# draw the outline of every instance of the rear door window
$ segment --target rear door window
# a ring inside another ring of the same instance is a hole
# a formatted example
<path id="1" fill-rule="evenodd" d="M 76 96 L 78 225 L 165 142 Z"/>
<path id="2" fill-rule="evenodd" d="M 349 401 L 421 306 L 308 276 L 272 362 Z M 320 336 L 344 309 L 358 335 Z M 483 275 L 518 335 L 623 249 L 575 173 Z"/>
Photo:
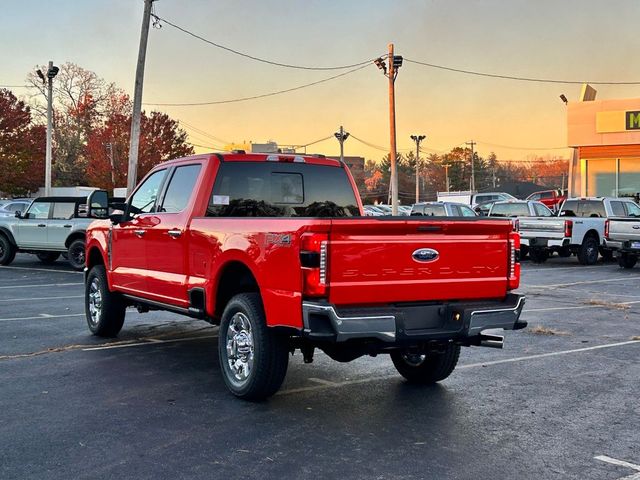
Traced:
<path id="1" fill-rule="evenodd" d="M 207 216 L 247 217 L 343 217 L 360 215 L 353 189 L 343 168 L 299 163 L 267 162 L 227 162 L 220 165 L 207 211 Z"/>
<path id="2" fill-rule="evenodd" d="M 201 169 L 201 164 L 188 165 L 177 167 L 172 175 L 165 193 L 162 204 L 159 208 L 157 212 L 172 213 L 177 213 L 182 211 L 187 205 L 192 194 Z"/>
<path id="3" fill-rule="evenodd" d="M 55 202 L 53 206 L 53 210 L 52 219 L 59 220 L 66 220 L 74 218 L 75 207 L 75 203 L 65 202 Z"/>
<path id="4" fill-rule="evenodd" d="M 626 212 L 625 207 L 623 202 L 619 201 L 611 201 L 610 204 L 613 216 L 626 216 Z"/>

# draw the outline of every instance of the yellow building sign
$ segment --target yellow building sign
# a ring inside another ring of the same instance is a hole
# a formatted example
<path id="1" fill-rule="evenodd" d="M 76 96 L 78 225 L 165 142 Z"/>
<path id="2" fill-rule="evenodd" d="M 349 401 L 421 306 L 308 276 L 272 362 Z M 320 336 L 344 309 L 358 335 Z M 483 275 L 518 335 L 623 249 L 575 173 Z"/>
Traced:
<path id="1" fill-rule="evenodd" d="M 603 112 L 596 112 L 596 133 L 605 133 L 624 132 L 630 130 L 640 130 L 640 111 L 607 111 Z"/>

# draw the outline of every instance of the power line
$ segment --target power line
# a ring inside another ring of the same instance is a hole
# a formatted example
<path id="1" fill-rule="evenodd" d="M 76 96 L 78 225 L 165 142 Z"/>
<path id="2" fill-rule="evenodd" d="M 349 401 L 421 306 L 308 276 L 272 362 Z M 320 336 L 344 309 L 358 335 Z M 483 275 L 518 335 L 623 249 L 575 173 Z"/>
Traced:
<path id="1" fill-rule="evenodd" d="M 341 70 L 348 69 L 372 63 L 374 59 L 369 59 L 365 61 L 347 65 L 323 67 L 306 66 L 283 63 L 254 56 L 217 43 L 207 39 L 167 20 L 155 14 L 151 14 L 157 21 L 161 21 L 190 36 L 215 47 L 240 56 L 256 61 L 276 66 L 295 69 L 320 71 L 337 70 Z"/>
<path id="2" fill-rule="evenodd" d="M 216 141 L 218 141 L 227 144 L 232 143 L 228 141 L 217 137 L 209 133 L 182 120 L 178 120 L 179 124 L 184 126 L 188 129 L 192 130 L 197 133 L 204 136 Z"/>
<path id="3" fill-rule="evenodd" d="M 640 85 L 640 81 L 631 81 L 627 82 L 615 81 L 587 81 L 568 80 L 548 79 L 524 77 L 508 75 L 487 73 L 450 67 L 411 59 L 405 57 L 403 61 L 433 68 L 470 75 L 511 80 L 519 81 L 543 83 L 564 84 L 579 84 L 588 83 L 594 85 Z"/>
<path id="4" fill-rule="evenodd" d="M 145 102 L 144 105 L 180 107 L 187 106 L 200 106 L 224 104 L 235 103 L 269 97 L 303 89 L 309 87 L 324 83 L 350 74 L 360 70 L 373 64 L 365 64 L 351 70 L 314 82 L 290 88 L 269 93 L 233 99 L 215 101 L 184 103 L 167 103 Z"/>
<path id="5" fill-rule="evenodd" d="M 203 148 L 210 149 L 218 151 L 224 151 L 224 148 L 220 148 L 215 146 L 197 144 L 189 142 L 184 142 L 191 146 Z"/>

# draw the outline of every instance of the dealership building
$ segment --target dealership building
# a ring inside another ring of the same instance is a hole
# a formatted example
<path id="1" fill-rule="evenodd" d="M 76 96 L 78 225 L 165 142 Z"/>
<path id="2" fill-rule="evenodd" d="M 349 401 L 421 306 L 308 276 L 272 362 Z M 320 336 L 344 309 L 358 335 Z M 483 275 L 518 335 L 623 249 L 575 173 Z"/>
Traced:
<path id="1" fill-rule="evenodd" d="M 614 197 L 635 196 L 640 195 L 640 98 L 601 100 L 596 100 L 596 91 L 588 85 L 583 85 L 580 101 L 567 103 L 567 121 L 568 145 L 573 148 L 569 174 L 569 196 L 610 196 Z"/>

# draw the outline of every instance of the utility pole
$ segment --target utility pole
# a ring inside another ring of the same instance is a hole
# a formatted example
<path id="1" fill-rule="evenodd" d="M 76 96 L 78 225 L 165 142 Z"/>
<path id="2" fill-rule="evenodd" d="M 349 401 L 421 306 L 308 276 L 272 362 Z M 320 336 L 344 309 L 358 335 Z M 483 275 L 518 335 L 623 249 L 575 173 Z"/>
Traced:
<path id="1" fill-rule="evenodd" d="M 127 182 L 127 196 L 131 193 L 135 187 L 137 180 L 137 174 L 141 110 L 144 73 L 147 44 L 152 4 L 154 0 L 144 0 L 144 9 L 136 74 L 134 92 L 134 99 L 132 117 L 130 140 Z"/>
<path id="2" fill-rule="evenodd" d="M 416 196 L 415 203 L 419 203 L 419 170 L 420 148 L 420 143 L 427 137 L 424 135 L 411 135 L 410 137 L 416 144 L 416 160 L 415 171 L 416 179 L 415 192 Z"/>
<path id="3" fill-rule="evenodd" d="M 46 142 L 45 175 L 45 195 L 50 197 L 51 191 L 51 179 L 52 157 L 52 131 L 53 127 L 52 123 L 53 105 L 53 78 L 58 74 L 59 70 L 58 66 L 54 66 L 52 61 L 49 61 L 47 70 L 46 79 L 44 74 L 39 68 L 36 72 L 38 76 L 47 87 L 47 119 Z"/>
<path id="4" fill-rule="evenodd" d="M 395 91 L 394 87 L 399 67 L 401 67 L 403 62 L 403 56 L 394 56 L 394 46 L 391 42 L 388 46 L 388 55 L 387 57 L 389 64 L 388 72 L 386 62 L 381 58 L 376 58 L 373 62 L 383 73 L 389 79 L 389 99 L 390 121 L 390 163 L 391 175 L 390 184 L 391 196 L 392 216 L 398 215 L 398 183 L 396 163 L 396 133 L 395 110 Z"/>
<path id="5" fill-rule="evenodd" d="M 474 147 L 476 143 L 472 139 L 470 142 L 466 142 L 465 145 L 470 145 L 471 149 L 471 173 L 470 190 L 475 193 L 475 180 L 474 151 Z"/>
<path id="6" fill-rule="evenodd" d="M 334 135 L 338 140 L 340 144 L 340 161 L 344 163 L 344 151 L 343 147 L 344 141 L 348 138 L 350 134 L 349 133 L 344 131 L 343 126 L 340 126 L 340 128 L 339 132 L 334 133 Z"/>
<path id="7" fill-rule="evenodd" d="M 112 141 L 105 144 L 105 146 L 108 152 L 109 156 L 110 163 L 111 169 L 111 178 L 112 184 L 114 188 L 116 187 L 115 182 L 115 166 L 113 152 L 113 148 L 114 142 L 112 139 Z"/>
<path id="8" fill-rule="evenodd" d="M 442 166 L 445 168 L 445 175 L 446 191 L 449 192 L 450 190 L 449 182 L 448 169 L 451 166 L 447 164 Z"/>

